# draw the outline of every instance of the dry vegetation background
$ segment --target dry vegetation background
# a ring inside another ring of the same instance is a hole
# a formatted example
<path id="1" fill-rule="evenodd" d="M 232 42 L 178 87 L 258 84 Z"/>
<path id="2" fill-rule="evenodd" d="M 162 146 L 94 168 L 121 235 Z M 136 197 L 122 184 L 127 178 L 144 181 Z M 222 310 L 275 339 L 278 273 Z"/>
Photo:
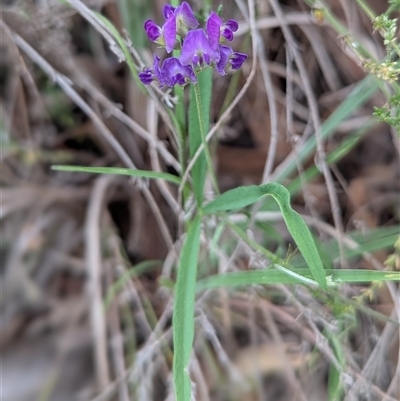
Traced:
<path id="1" fill-rule="evenodd" d="M 177 156 L 164 121 L 134 84 L 124 63 L 120 63 L 105 41 L 74 9 L 56 0 L 2 1 L 0 78 L 1 114 L 1 218 L 2 286 L 1 305 L 2 401 L 141 400 L 171 400 L 171 283 L 174 258 L 170 242 L 180 238 L 173 191 L 150 183 L 147 191 L 128 178 L 51 171 L 51 164 L 73 164 L 87 166 L 122 166 L 121 158 L 106 135 L 119 143 L 137 168 L 175 172 L 174 165 L 155 155 L 157 145 Z M 348 377 L 344 400 L 400 400 L 399 327 L 337 300 L 319 299 L 301 287 L 270 286 L 262 289 L 212 292 L 199 300 L 194 362 L 191 369 L 199 401 L 214 400 L 327 401 L 329 368 L 337 359 L 331 339 L 324 337 L 324 328 L 331 328 L 342 342 Z M 359 135 L 356 145 L 331 168 L 344 232 L 358 230 L 361 234 L 379 227 L 394 227 L 399 224 L 400 175 L 398 139 L 388 124 L 374 124 Z M 280 0 L 282 11 L 287 14 L 317 100 L 321 119 L 327 118 L 367 73 L 333 30 L 314 18 L 308 6 L 301 0 Z M 270 143 L 270 110 L 262 74 L 262 57 L 252 84 L 219 133 L 213 147 L 220 186 L 224 190 L 242 185 L 261 182 Z M 287 43 L 267 0 L 256 2 L 260 37 L 276 97 L 276 115 L 279 134 L 274 168 L 285 162 L 303 136 L 311 134 L 307 102 L 298 85 L 300 77 L 287 58 Z M 312 216 L 321 239 L 329 239 L 331 234 L 319 226 L 334 223 L 326 183 L 321 177 L 305 184 L 302 193 L 292 199 L 297 211 Z M 330 7 L 356 37 L 378 58 L 384 55 L 380 36 L 372 32 L 370 20 L 358 9 L 354 1 L 330 0 Z M 398 285 L 390 284 L 378 286 L 356 285 L 342 287 L 343 298 L 361 297 L 369 309 L 398 320 Z M 380 91 L 341 124 L 326 145 L 327 154 L 371 119 L 373 107 L 386 101 Z M 224 17 L 242 21 L 235 48 L 251 53 L 248 25 L 234 2 L 224 1 Z M 107 17 L 122 31 L 125 16 L 118 1 L 87 0 L 83 2 Z M 220 116 L 230 79 L 214 77 L 213 122 Z M 368 269 L 381 266 L 393 248 L 387 248 L 353 260 L 351 266 Z M 163 2 L 134 0 L 131 12 L 146 17 L 159 15 Z M 234 263 L 242 269 L 257 261 L 239 253 Z M 368 1 L 377 14 L 388 8 L 385 0 Z M 249 60 L 237 78 L 241 88 L 252 64 Z M 288 242 L 288 235 L 280 221 L 275 222 L 275 232 Z M 134 265 L 136 271 L 116 287 L 115 282 Z M 53 80 L 38 63 L 38 59 L 51 65 Z M 68 77 L 63 90 L 53 82 L 64 80 L 58 73 Z M 139 28 L 132 43 L 141 43 Z M 150 57 L 149 50 L 139 49 L 145 59 Z M 74 88 L 74 100 L 64 92 Z M 303 169 L 318 161 L 311 157 Z M 25 51 L 28 45 L 40 56 Z M 142 126 L 153 140 L 141 134 Z M 295 84 L 288 87 L 288 73 Z"/>

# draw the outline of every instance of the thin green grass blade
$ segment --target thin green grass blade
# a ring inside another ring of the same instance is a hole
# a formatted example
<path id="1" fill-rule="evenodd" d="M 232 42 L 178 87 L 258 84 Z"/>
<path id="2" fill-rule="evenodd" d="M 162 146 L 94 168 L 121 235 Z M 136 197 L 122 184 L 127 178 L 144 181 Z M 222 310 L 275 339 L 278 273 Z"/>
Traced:
<path id="1" fill-rule="evenodd" d="M 196 290 L 199 292 L 207 289 L 225 287 L 240 287 L 255 284 L 261 285 L 282 284 L 305 284 L 304 278 L 313 279 L 310 269 L 293 269 L 291 274 L 287 274 L 287 272 L 273 268 L 270 269 L 242 271 L 215 275 L 202 279 L 197 282 Z M 329 278 L 329 284 L 333 286 L 343 283 L 366 283 L 378 281 L 400 281 L 400 272 L 394 271 L 380 271 L 356 269 L 327 269 L 326 272 Z"/>
<path id="2" fill-rule="evenodd" d="M 203 209 L 203 213 L 215 213 L 221 211 L 226 211 L 234 209 L 238 209 L 255 203 L 265 196 L 268 195 L 272 196 L 278 204 L 287 227 L 312 273 L 313 277 L 323 289 L 327 288 L 326 278 L 323 265 L 319 254 L 312 236 L 306 224 L 299 214 L 290 207 L 290 195 L 287 189 L 278 183 L 269 183 L 264 185 L 240 187 L 226 192 L 208 204 Z"/>
<path id="3" fill-rule="evenodd" d="M 370 229 L 367 233 L 356 232 L 347 234 L 356 241 L 360 245 L 355 249 L 345 249 L 345 257 L 350 258 L 359 256 L 365 252 L 374 252 L 380 250 L 391 248 L 399 235 L 400 229 L 398 226 L 393 226 L 389 227 L 382 227 L 374 229 Z M 339 248 L 336 240 L 335 240 L 324 245 L 333 259 L 340 256 Z"/>
<path id="4" fill-rule="evenodd" d="M 52 166 L 52 170 L 70 172 L 78 172 L 87 173 L 102 174 L 125 175 L 135 177 L 154 179 L 160 179 L 179 185 L 182 180 L 178 177 L 168 173 L 151 171 L 143 170 L 137 170 L 126 168 L 104 167 L 90 167 L 76 166 L 60 165 Z"/>
<path id="5" fill-rule="evenodd" d="M 379 88 L 377 80 L 372 76 L 366 76 L 355 88 L 346 99 L 338 107 L 321 126 L 321 137 L 324 141 L 331 136 L 335 131 L 339 124 L 349 116 L 371 97 L 372 97 Z M 298 156 L 297 160 L 294 160 L 275 176 L 274 175 L 274 180 L 281 182 L 297 171 L 298 161 L 303 162 L 309 158 L 316 149 L 316 138 L 314 133 L 307 141 L 302 148 Z"/>
<path id="6" fill-rule="evenodd" d="M 343 388 L 342 374 L 345 370 L 346 362 L 345 352 L 342 339 L 335 333 L 331 333 L 326 329 L 323 336 L 328 337 L 330 344 L 335 356 L 341 367 L 339 370 L 334 364 L 329 365 L 327 390 L 328 396 L 328 401 L 339 401 L 343 399 L 344 387 Z"/>
<path id="7" fill-rule="evenodd" d="M 191 382 L 187 372 L 194 336 L 194 312 L 198 257 L 200 248 L 201 219 L 198 215 L 191 224 L 182 248 L 178 265 L 177 280 L 175 288 L 175 294 L 173 314 L 173 343 L 174 347 L 173 364 L 173 371 L 176 399 L 178 401 L 190 401 L 191 397 Z"/>
<path id="8" fill-rule="evenodd" d="M 195 154 L 202 142 L 202 136 L 196 103 L 196 99 L 194 87 L 192 84 L 191 87 L 189 109 L 189 148 L 191 157 Z M 206 69 L 197 75 L 198 83 L 199 84 L 203 115 L 203 126 L 206 132 L 205 131 L 204 136 L 208 130 L 210 122 L 210 112 L 212 88 L 212 69 Z M 192 171 L 195 198 L 198 204 L 201 205 L 203 198 L 203 192 L 207 171 L 207 166 L 205 154 L 203 152 L 194 165 Z"/>
<path id="9" fill-rule="evenodd" d="M 348 237 L 353 238 L 358 245 L 355 249 L 346 246 L 344 250 L 344 256 L 348 259 L 354 258 L 359 256 L 366 252 L 373 252 L 385 249 L 392 248 L 395 241 L 399 234 L 399 227 L 395 226 L 390 226 L 374 229 L 370 229 L 368 233 L 352 232 L 346 233 Z M 314 237 L 314 241 L 318 249 L 325 268 L 331 268 L 333 260 L 341 258 L 338 244 L 336 239 L 326 242 L 322 242 L 316 237 Z M 291 267 L 304 267 L 304 261 L 301 255 L 294 255 L 290 261 Z"/>
<path id="10" fill-rule="evenodd" d="M 359 142 L 363 135 L 368 129 L 372 127 L 372 123 L 367 123 L 353 134 L 348 137 L 340 144 L 329 154 L 328 153 L 326 161 L 328 165 L 336 163 L 349 153 Z M 299 193 L 304 183 L 309 182 L 320 175 L 321 172 L 315 165 L 310 167 L 303 173 L 301 177 L 297 177 L 288 184 L 287 188 L 292 195 Z"/>
<path id="11" fill-rule="evenodd" d="M 151 5 L 148 1 L 144 0 L 118 0 L 118 6 L 124 25 L 127 30 L 132 41 L 134 47 L 139 48 L 144 48 L 146 44 L 147 40 L 146 34 L 143 28 L 143 22 L 145 21 L 148 14 L 148 11 Z"/>

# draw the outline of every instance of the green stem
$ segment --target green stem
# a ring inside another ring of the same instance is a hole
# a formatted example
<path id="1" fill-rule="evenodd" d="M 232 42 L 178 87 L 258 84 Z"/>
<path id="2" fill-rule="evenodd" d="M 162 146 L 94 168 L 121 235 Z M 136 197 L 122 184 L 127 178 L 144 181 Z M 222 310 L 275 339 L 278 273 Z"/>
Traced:
<path id="1" fill-rule="evenodd" d="M 214 171 L 212 163 L 211 155 L 209 149 L 205 136 L 205 132 L 203 116 L 202 104 L 201 99 L 200 88 L 198 82 L 194 86 L 194 90 L 197 110 L 201 136 L 202 142 L 204 149 L 205 156 L 207 164 L 211 177 L 212 184 L 216 193 L 219 194 L 218 183 Z"/>
<path id="2" fill-rule="evenodd" d="M 181 175 L 182 177 L 184 173 L 186 168 L 186 136 L 183 128 L 176 113 L 172 110 L 168 108 L 167 107 L 167 111 L 172 121 L 172 122 L 176 129 L 178 136 L 178 160 L 181 167 Z M 181 102 L 181 98 L 179 98 L 179 103 Z M 184 107 L 183 104 L 182 107 Z"/>

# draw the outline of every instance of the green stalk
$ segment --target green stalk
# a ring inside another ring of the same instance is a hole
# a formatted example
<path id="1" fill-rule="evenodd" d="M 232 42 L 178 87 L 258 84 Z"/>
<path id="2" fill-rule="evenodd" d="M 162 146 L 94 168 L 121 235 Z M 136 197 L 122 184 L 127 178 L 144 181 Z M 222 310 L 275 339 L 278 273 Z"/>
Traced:
<path id="1" fill-rule="evenodd" d="M 207 142 L 205 136 L 206 135 L 204 127 L 203 112 L 202 108 L 200 88 L 198 83 L 194 84 L 194 89 L 197 111 L 201 137 L 202 143 L 204 147 L 204 151 L 208 168 L 210 172 L 211 178 L 212 183 L 216 193 L 219 194 L 219 190 L 217 180 L 213 168 L 211 156 Z"/>

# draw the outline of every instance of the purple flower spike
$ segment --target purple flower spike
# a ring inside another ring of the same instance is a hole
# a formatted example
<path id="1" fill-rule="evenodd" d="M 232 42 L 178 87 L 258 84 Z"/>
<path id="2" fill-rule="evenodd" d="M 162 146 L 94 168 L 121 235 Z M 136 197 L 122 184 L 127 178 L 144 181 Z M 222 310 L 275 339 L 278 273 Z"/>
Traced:
<path id="1" fill-rule="evenodd" d="M 190 29 L 196 29 L 199 25 L 199 23 L 195 17 L 194 13 L 190 6 L 187 2 L 183 2 L 182 4 L 175 9 L 174 13 L 176 20 L 176 25 L 178 33 L 182 36 L 185 37 Z"/>
<path id="2" fill-rule="evenodd" d="M 184 85 L 188 83 L 188 82 L 197 83 L 196 76 L 191 66 L 183 66 L 177 58 L 172 57 L 166 59 L 163 64 L 161 71 L 162 77 L 162 82 L 171 87 L 177 84 Z"/>
<path id="3" fill-rule="evenodd" d="M 213 49 L 210 44 L 204 32 L 201 28 L 197 30 L 189 31 L 183 43 L 181 55 L 179 59 L 183 66 L 191 64 L 195 67 L 198 63 L 202 68 L 204 62 L 209 65 L 212 63 L 217 63 L 220 59 L 220 55 L 218 51 Z"/>
<path id="4" fill-rule="evenodd" d="M 248 56 L 245 54 L 237 52 L 234 52 L 230 58 L 230 60 L 232 67 L 233 70 L 237 70 L 240 69 L 247 58 Z"/>

